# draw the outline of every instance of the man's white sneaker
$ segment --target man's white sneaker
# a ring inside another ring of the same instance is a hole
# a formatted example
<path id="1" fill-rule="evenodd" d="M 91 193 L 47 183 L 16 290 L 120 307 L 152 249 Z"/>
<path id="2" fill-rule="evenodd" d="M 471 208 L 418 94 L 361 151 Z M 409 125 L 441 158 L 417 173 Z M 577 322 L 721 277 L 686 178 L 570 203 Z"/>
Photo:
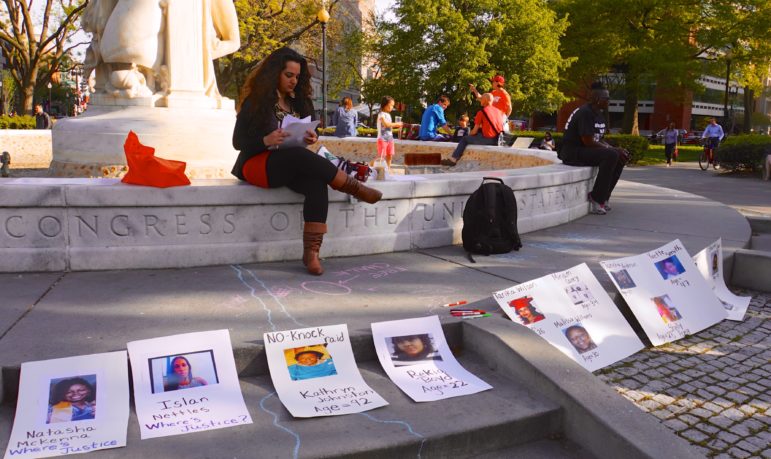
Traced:
<path id="1" fill-rule="evenodd" d="M 607 214 L 607 212 L 605 208 L 600 204 L 596 202 L 592 199 L 591 195 L 589 195 L 588 198 L 590 206 L 589 213 L 597 215 L 603 215 Z"/>

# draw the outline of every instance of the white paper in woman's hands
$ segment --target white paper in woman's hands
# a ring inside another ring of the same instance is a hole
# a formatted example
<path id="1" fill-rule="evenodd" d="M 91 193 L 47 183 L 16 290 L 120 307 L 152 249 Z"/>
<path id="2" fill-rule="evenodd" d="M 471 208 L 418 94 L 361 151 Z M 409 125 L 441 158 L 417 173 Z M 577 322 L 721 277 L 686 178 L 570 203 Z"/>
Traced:
<path id="1" fill-rule="evenodd" d="M 282 121 L 281 125 L 281 129 L 285 132 L 289 134 L 278 147 L 278 149 L 296 147 L 304 147 L 307 145 L 304 140 L 307 131 L 315 131 L 320 121 L 311 121 L 310 116 L 300 119 L 297 118 L 291 115 L 286 115 Z"/>

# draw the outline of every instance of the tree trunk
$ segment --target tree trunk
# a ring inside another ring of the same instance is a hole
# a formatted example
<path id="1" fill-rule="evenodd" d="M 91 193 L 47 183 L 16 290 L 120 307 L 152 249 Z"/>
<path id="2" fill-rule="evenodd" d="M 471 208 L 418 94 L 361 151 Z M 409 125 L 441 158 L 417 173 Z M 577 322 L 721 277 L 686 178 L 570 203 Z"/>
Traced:
<path id="1" fill-rule="evenodd" d="M 752 116 L 751 116 L 754 111 L 754 92 L 752 89 L 745 87 L 744 90 L 744 110 L 743 129 L 743 133 L 749 133 L 752 128 Z"/>
<path id="2" fill-rule="evenodd" d="M 639 135 L 638 117 L 639 81 L 639 77 L 632 73 L 627 73 L 625 80 L 625 101 L 622 128 L 623 133 L 635 135 Z"/>
<path id="3" fill-rule="evenodd" d="M 22 114 L 34 115 L 33 107 L 34 97 L 34 92 L 35 86 L 34 81 L 30 82 L 25 82 L 24 86 L 22 89 Z"/>

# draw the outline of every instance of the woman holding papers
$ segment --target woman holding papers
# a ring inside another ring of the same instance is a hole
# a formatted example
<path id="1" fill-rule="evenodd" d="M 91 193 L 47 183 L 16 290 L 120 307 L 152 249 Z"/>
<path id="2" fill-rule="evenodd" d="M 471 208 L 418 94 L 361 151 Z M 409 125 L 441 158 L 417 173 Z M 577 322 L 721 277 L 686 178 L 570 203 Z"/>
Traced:
<path id="1" fill-rule="evenodd" d="M 289 115 L 299 118 L 311 117 L 314 112 L 311 96 L 310 72 L 305 58 L 286 46 L 275 51 L 265 59 L 251 72 L 241 90 L 236 123 L 233 136 L 233 145 L 240 153 L 232 172 L 237 178 L 263 188 L 275 188 L 285 186 L 305 196 L 303 211 L 304 222 L 303 239 L 303 263 L 311 274 L 319 275 L 324 272 L 319 259 L 319 251 L 327 226 L 328 196 L 327 185 L 371 204 L 376 203 L 383 196 L 380 191 L 366 187 L 354 178 L 337 169 L 331 162 L 303 147 L 281 147 L 285 140 L 289 140 L 289 135 L 281 126 L 283 119 Z M 302 141 L 309 146 L 318 140 L 317 134 L 309 129 Z"/>

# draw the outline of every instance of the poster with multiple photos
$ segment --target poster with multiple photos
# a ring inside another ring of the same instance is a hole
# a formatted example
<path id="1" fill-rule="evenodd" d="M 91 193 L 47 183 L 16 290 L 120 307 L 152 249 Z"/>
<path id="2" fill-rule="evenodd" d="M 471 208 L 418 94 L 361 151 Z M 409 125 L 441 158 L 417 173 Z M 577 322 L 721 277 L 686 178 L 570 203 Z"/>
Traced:
<path id="1" fill-rule="evenodd" d="M 403 391 L 416 402 L 433 401 L 476 393 L 493 388 L 491 386 L 462 367 L 452 354 L 446 341 L 438 316 L 427 317 L 372 323 L 371 325 L 377 356 L 383 368 L 391 380 Z"/>
<path id="2" fill-rule="evenodd" d="M 275 388 L 281 402 L 294 417 L 308 417 L 341 415 L 362 412 L 388 405 L 387 401 L 366 384 L 359 371 L 355 361 L 346 324 L 334 325 L 265 333 L 264 340 L 270 373 Z"/>
<path id="3" fill-rule="evenodd" d="M 600 369 L 635 353 L 644 347 L 642 343 L 589 268 L 585 263 L 564 271 L 555 273 L 493 293 L 493 297 L 511 320 L 529 328 L 589 371 Z"/>
<path id="4" fill-rule="evenodd" d="M 657 346 L 677 340 L 702 330 L 726 318 L 726 311 L 695 265 L 691 257 L 679 240 L 675 240 L 657 249 L 640 255 L 599 262 L 609 275 L 653 344 Z"/>
<path id="5" fill-rule="evenodd" d="M 241 393 L 228 329 L 184 334 L 131 342 L 127 345 L 132 367 L 136 411 L 142 439 L 176 435 L 237 426 L 253 423 Z"/>
<path id="6" fill-rule="evenodd" d="M 735 321 L 741 321 L 743 320 L 752 297 L 746 296 L 738 296 L 732 293 L 725 284 L 722 268 L 723 264 L 722 244 L 722 240 L 718 239 L 692 258 L 702 276 L 706 281 L 716 295 L 727 312 L 727 319 Z"/>
<path id="7" fill-rule="evenodd" d="M 115 352 L 23 363 L 21 367 L 21 380 L 15 417 L 11 436 L 4 458 L 39 458 L 91 452 L 104 449 L 125 447 L 129 414 L 128 362 L 126 351 Z"/>

